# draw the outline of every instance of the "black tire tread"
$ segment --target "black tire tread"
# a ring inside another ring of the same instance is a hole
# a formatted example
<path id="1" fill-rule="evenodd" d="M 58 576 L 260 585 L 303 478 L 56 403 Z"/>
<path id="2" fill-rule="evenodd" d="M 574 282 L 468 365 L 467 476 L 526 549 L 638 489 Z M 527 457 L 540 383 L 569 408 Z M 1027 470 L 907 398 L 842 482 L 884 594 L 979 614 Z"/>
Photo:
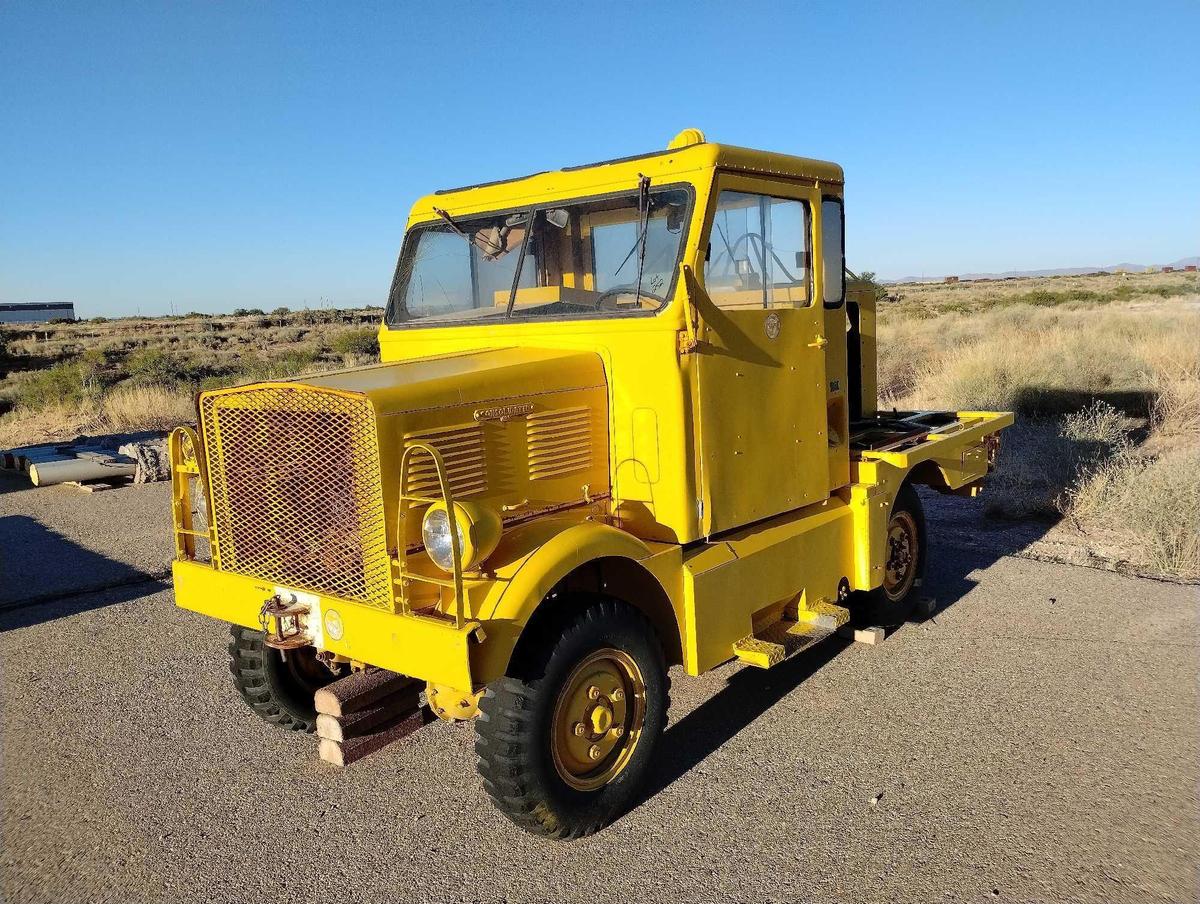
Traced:
<path id="1" fill-rule="evenodd" d="M 572 633 L 587 630 L 592 622 L 619 618 L 635 618 L 658 645 L 659 656 L 663 655 L 660 642 L 649 620 L 636 608 L 612 599 L 599 598 L 565 625 L 560 622 L 543 623 L 527 647 L 541 653 L 519 668 L 523 676 L 507 675 L 489 685 L 480 702 L 480 713 L 476 720 L 476 740 L 477 768 L 485 790 L 498 810 L 519 826 L 533 834 L 564 841 L 595 833 L 619 813 L 582 823 L 564 824 L 532 787 L 530 779 L 536 768 L 531 758 L 536 745 L 542 739 L 534 737 L 530 724 L 542 678 L 532 677 L 541 674 L 557 646 L 568 640 Z M 649 738 L 657 738 L 665 727 L 671 680 L 663 667 L 665 700 L 656 725 L 643 728 Z"/>
<path id="2" fill-rule="evenodd" d="M 231 628 L 232 639 L 228 647 L 230 660 L 229 665 L 235 687 L 250 708 L 268 723 L 294 732 L 311 733 L 316 729 L 315 719 L 306 720 L 283 708 L 271 690 L 267 669 L 265 646 L 261 633 L 236 625 Z"/>

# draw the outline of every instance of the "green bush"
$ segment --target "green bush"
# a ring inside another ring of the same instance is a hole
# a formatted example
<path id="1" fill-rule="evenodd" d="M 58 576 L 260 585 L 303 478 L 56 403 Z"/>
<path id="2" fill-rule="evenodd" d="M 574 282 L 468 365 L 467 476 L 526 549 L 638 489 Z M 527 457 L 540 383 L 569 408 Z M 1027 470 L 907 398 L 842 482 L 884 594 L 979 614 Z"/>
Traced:
<path id="1" fill-rule="evenodd" d="M 278 316 L 285 316 L 290 314 L 290 309 L 285 306 L 281 306 L 272 310 L 271 314 Z"/>
<path id="2" fill-rule="evenodd" d="M 33 411 L 59 404 L 78 404 L 90 395 L 84 367 L 78 363 L 61 363 L 47 369 L 38 371 L 18 385 L 15 397 L 17 407 Z"/>
<path id="3" fill-rule="evenodd" d="M 131 378 L 136 382 L 143 385 L 150 384 L 167 386 L 182 382 L 186 382 L 192 379 L 193 374 L 187 362 L 172 355 L 160 348 L 145 348 L 134 353 L 125 361 L 125 368 Z"/>
<path id="4" fill-rule="evenodd" d="M 331 341 L 331 348 L 334 353 L 344 356 L 379 356 L 379 346 L 377 332 L 372 327 L 347 331 L 339 334 Z"/>
<path id="5" fill-rule="evenodd" d="M 1012 296 L 1004 301 L 1011 304 L 1025 304 L 1044 307 L 1052 307 L 1072 302 L 1104 303 L 1112 300 L 1111 295 L 1083 289 L 1078 289 L 1062 291 L 1039 290 Z"/>

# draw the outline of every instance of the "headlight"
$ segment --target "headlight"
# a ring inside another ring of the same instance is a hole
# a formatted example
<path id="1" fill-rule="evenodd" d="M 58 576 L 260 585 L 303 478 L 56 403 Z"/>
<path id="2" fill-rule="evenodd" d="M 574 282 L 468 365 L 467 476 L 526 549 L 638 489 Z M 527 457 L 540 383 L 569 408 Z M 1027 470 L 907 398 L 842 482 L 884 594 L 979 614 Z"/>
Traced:
<path id="1" fill-rule="evenodd" d="M 455 502 L 453 519 L 459 542 L 462 567 L 464 571 L 473 569 L 495 550 L 502 532 L 501 517 L 491 508 L 475 502 Z M 422 535 L 426 550 L 435 564 L 447 572 L 453 572 L 453 554 L 451 536 L 451 516 L 444 502 L 432 504 L 425 514 L 422 525 Z"/>

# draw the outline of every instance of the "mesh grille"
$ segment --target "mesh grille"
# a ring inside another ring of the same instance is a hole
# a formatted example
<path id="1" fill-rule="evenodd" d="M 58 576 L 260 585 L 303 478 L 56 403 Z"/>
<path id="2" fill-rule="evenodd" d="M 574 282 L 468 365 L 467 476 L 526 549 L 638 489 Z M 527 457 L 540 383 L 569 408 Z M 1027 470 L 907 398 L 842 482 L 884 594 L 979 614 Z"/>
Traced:
<path id="1" fill-rule="evenodd" d="M 387 547 L 374 410 L 365 398 L 351 398 L 311 389 L 272 386 L 201 397 L 201 414 L 209 465 L 218 568 L 381 608 L 390 608 L 392 602 L 390 561 Z"/>
<path id="2" fill-rule="evenodd" d="M 527 437 L 530 480 L 552 479 L 586 469 L 591 465 L 591 415 L 588 407 L 575 407 L 532 414 L 527 419 Z"/>

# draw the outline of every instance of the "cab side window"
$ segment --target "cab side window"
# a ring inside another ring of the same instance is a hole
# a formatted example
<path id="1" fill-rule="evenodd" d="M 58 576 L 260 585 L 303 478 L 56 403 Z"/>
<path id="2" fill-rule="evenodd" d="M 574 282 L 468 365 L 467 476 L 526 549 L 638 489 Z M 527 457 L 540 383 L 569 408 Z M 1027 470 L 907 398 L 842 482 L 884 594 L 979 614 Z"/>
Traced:
<path id="1" fill-rule="evenodd" d="M 821 214 L 823 285 L 823 299 L 825 307 L 836 308 L 844 301 L 845 288 L 844 226 L 843 207 L 840 199 L 827 197 L 822 200 Z"/>
<path id="2" fill-rule="evenodd" d="M 807 306 L 810 299 L 810 217 L 808 205 L 803 201 L 735 191 L 723 191 L 719 194 L 709 241 L 709 253 L 705 268 L 705 287 L 715 305 L 727 309 Z"/>

